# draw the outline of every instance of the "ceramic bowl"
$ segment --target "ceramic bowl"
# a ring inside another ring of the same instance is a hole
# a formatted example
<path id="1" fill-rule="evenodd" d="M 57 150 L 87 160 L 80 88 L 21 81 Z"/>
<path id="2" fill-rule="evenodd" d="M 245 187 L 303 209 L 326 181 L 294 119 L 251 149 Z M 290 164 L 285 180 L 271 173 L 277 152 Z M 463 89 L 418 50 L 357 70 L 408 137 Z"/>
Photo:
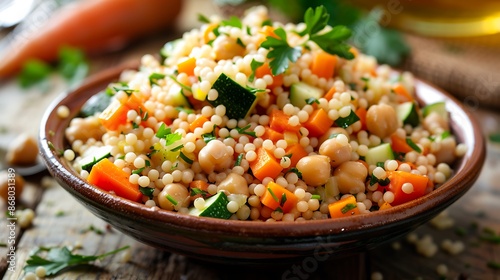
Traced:
<path id="1" fill-rule="evenodd" d="M 478 176 L 483 165 L 485 154 L 484 138 L 472 114 L 450 95 L 425 82 L 418 80 L 416 86 L 418 99 L 423 105 L 445 100 L 447 109 L 450 113 L 451 127 L 458 140 L 467 146 L 468 150 L 464 157 L 453 166 L 454 174 L 447 182 L 429 194 L 408 203 L 385 210 L 345 218 L 286 223 L 282 222 L 272 223 L 226 220 L 196 217 L 163 210 L 153 210 L 141 204 L 127 200 L 96 188 L 85 181 L 75 172 L 69 163 L 52 149 L 51 144 L 57 150 L 64 149 L 68 144 L 64 136 L 64 131 L 71 119 L 77 115 L 81 106 L 93 95 L 106 87 L 110 82 L 117 81 L 122 68 L 117 68 L 104 71 L 92 77 L 79 87 L 54 101 L 46 113 L 41 124 L 39 139 L 42 156 L 50 172 L 60 184 L 66 190 L 94 214 L 124 233 L 144 243 L 173 252 L 213 262 L 224 263 L 251 264 L 284 262 L 311 257 L 320 259 L 362 252 L 406 234 L 435 216 L 459 198 L 471 187 Z M 68 106 L 72 114 L 68 117 L 63 119 L 57 116 L 57 108 L 62 105 Z"/>

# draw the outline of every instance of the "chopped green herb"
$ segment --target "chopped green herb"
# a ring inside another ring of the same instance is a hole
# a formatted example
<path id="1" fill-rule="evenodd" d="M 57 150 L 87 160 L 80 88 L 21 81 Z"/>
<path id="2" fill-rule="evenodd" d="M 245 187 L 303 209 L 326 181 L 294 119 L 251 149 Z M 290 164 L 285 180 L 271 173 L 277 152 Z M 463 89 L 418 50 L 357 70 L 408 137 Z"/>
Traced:
<path id="1" fill-rule="evenodd" d="M 252 59 L 251 64 L 251 68 L 252 72 L 248 79 L 251 82 L 253 82 L 255 78 L 255 73 L 258 68 L 264 64 L 265 63 L 257 61 L 254 59 Z"/>
<path id="2" fill-rule="evenodd" d="M 230 18 L 221 22 L 222 26 L 229 26 L 236 27 L 241 29 L 243 26 L 241 21 L 240 18 L 239 18 L 235 16 L 231 16 Z"/>
<path id="3" fill-rule="evenodd" d="M 262 27 L 265 26 L 272 26 L 273 23 L 272 22 L 270 19 L 267 19 L 262 22 Z"/>
<path id="4" fill-rule="evenodd" d="M 287 170 L 287 174 L 289 172 L 293 172 L 293 173 L 297 174 L 298 178 L 301 179 L 302 179 L 302 173 L 295 167 L 292 168 L 288 171 Z"/>
<path id="5" fill-rule="evenodd" d="M 346 117 L 340 117 L 335 120 L 335 123 L 340 127 L 344 128 L 344 129 L 348 127 L 361 119 L 356 115 L 354 111 L 351 110 L 350 114 Z"/>
<path id="6" fill-rule="evenodd" d="M 177 141 L 182 139 L 182 135 L 179 133 L 173 133 L 166 135 L 165 140 L 166 138 L 166 144 L 164 145 L 168 146 L 172 144 Z"/>
<path id="7" fill-rule="evenodd" d="M 46 271 L 46 276 L 53 276 L 64 270 L 70 269 L 77 266 L 90 263 L 94 261 L 102 259 L 110 255 L 112 255 L 129 248 L 129 246 L 125 246 L 118 249 L 100 255 L 90 256 L 74 254 L 66 247 L 59 248 L 55 247 L 42 247 L 38 248 L 31 253 L 23 269 L 26 273 L 33 272 L 33 274 L 38 267 L 44 267 Z"/>
<path id="8" fill-rule="evenodd" d="M 241 162 L 243 158 L 244 154 L 242 153 L 240 153 L 237 158 L 235 162 L 235 166 L 240 166 L 241 164 Z"/>
<path id="9" fill-rule="evenodd" d="M 205 15 L 201 14 L 198 14 L 198 21 L 202 23 L 210 23 L 209 17 L 208 19 Z"/>
<path id="10" fill-rule="evenodd" d="M 162 123 L 159 128 L 156 134 L 156 138 L 157 137 L 161 139 L 167 137 L 165 136 L 171 133 L 171 129 L 170 127 L 166 127 L 165 123 Z"/>
<path id="11" fill-rule="evenodd" d="M 63 47 L 59 50 L 58 59 L 59 57 L 58 69 L 59 73 L 70 82 L 70 85 L 74 85 L 78 83 L 84 79 L 87 75 L 89 67 L 87 62 L 83 51 L 79 49 L 75 48 L 67 47 Z"/>
<path id="12" fill-rule="evenodd" d="M 285 193 L 282 193 L 282 195 L 279 203 L 281 208 L 282 207 L 283 207 L 287 200 L 287 198 Z"/>
<path id="13" fill-rule="evenodd" d="M 265 41 L 260 46 L 269 50 L 267 58 L 271 59 L 269 65 L 271 69 L 272 74 L 275 76 L 285 72 L 288 67 L 290 62 L 295 62 L 300 56 L 302 52 L 299 47 L 292 47 L 288 44 L 287 39 L 286 31 L 281 27 L 274 30 L 274 32 L 278 38 L 268 36 Z"/>
<path id="14" fill-rule="evenodd" d="M 135 122 L 131 122 L 133 130 L 134 129 L 138 129 L 139 128 L 139 124 L 138 124 Z"/>
<path id="15" fill-rule="evenodd" d="M 318 104 L 320 104 L 319 100 L 315 98 L 311 97 L 309 98 L 308 98 L 304 101 L 306 101 L 306 104 L 311 105 L 315 103 Z"/>
<path id="16" fill-rule="evenodd" d="M 173 75 L 169 75 L 168 77 L 170 78 L 184 90 L 190 91 L 191 93 L 191 88 L 188 86 L 184 84 L 183 84 L 177 80 L 177 78 Z"/>
<path id="17" fill-rule="evenodd" d="M 139 189 L 142 194 L 146 196 L 150 199 L 153 199 L 154 188 L 144 187 L 140 186 Z"/>
<path id="18" fill-rule="evenodd" d="M 242 38 L 237 38 L 236 43 L 242 47 L 242 48 L 246 48 L 246 46 L 241 39 Z"/>
<path id="19" fill-rule="evenodd" d="M 216 130 L 216 125 L 214 125 L 213 128 L 213 130 L 209 133 L 202 134 L 202 137 L 205 143 L 207 143 L 211 141 L 211 140 L 215 140 L 216 138 L 216 134 L 215 136 L 216 131 L 215 128 Z"/>
<path id="20" fill-rule="evenodd" d="M 276 202 L 279 202 L 279 200 L 270 187 L 268 187 L 268 190 L 271 195 Z"/>
<path id="21" fill-rule="evenodd" d="M 141 167 L 143 168 L 136 169 L 132 171 L 132 174 L 141 174 L 142 172 L 145 168 L 146 167 Z"/>
<path id="22" fill-rule="evenodd" d="M 180 112 L 184 112 L 188 114 L 194 113 L 194 110 L 193 110 L 189 108 L 179 107 L 175 107 L 176 110 Z"/>
<path id="23" fill-rule="evenodd" d="M 165 78 L 165 74 L 159 73 L 151 73 L 149 77 L 149 81 L 151 86 L 156 85 L 158 85 L 158 80 L 163 79 Z"/>
<path id="24" fill-rule="evenodd" d="M 357 207 L 357 205 L 353 203 L 349 203 L 347 204 L 341 209 L 341 213 L 344 214 L 353 209 Z"/>
<path id="25" fill-rule="evenodd" d="M 493 133 L 489 134 L 489 137 L 488 137 L 490 141 L 496 143 L 500 143 L 500 133 Z"/>
<path id="26" fill-rule="evenodd" d="M 55 215 L 57 217 L 61 217 L 65 215 L 66 213 L 62 210 L 60 210 L 56 212 Z"/>
<path id="27" fill-rule="evenodd" d="M 99 235 L 100 235 L 104 234 L 104 230 L 98 228 L 93 225 L 90 225 L 89 227 L 80 231 L 80 233 L 94 232 L 95 233 Z"/>
<path id="28" fill-rule="evenodd" d="M 138 90 L 130 89 L 129 87 L 125 86 L 121 87 L 114 87 L 112 88 L 116 91 L 115 92 L 121 91 L 125 92 L 129 97 L 133 92 L 138 92 Z"/>
<path id="29" fill-rule="evenodd" d="M 237 130 L 239 134 L 244 134 L 254 137 L 256 137 L 256 135 L 254 131 L 247 131 L 250 127 L 251 125 L 250 124 L 246 125 L 246 126 L 242 128 L 238 128 L 237 126 L 236 130 Z"/>
<path id="30" fill-rule="evenodd" d="M 406 138 L 406 143 L 414 150 L 419 153 L 422 153 L 422 151 L 419 146 L 412 141 L 410 137 Z"/>
<path id="31" fill-rule="evenodd" d="M 200 195 L 204 198 L 208 197 L 209 196 L 210 196 L 208 192 L 205 191 L 198 188 L 192 188 L 190 192 L 190 196 L 193 196 Z"/>
<path id="32" fill-rule="evenodd" d="M 314 194 L 316 195 L 312 195 L 311 198 L 311 199 L 315 199 L 320 200 L 321 198 L 322 197 L 318 194 Z"/>
<path id="33" fill-rule="evenodd" d="M 19 75 L 18 78 L 19 83 L 22 88 L 27 88 L 36 84 L 46 79 L 50 74 L 52 70 L 50 66 L 46 63 L 40 60 L 36 60 L 32 59 L 27 61 L 23 66 Z"/>
<path id="34" fill-rule="evenodd" d="M 166 197 L 175 207 L 178 203 L 176 199 L 175 201 L 175 198 L 174 198 L 169 194 L 167 194 Z"/>

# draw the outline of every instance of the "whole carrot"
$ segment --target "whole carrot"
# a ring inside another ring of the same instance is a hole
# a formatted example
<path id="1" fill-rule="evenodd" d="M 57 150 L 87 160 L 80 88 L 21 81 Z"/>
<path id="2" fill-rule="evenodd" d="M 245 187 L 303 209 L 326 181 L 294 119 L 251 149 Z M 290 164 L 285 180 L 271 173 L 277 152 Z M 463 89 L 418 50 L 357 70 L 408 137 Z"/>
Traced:
<path id="1" fill-rule="evenodd" d="M 55 60 L 61 47 L 65 45 L 81 49 L 86 52 L 100 52 L 120 47 L 134 39 L 154 32 L 158 32 L 173 25 L 181 7 L 181 0 L 83 0 L 68 5 L 55 12 L 53 16 L 42 26 L 27 36 L 25 40 L 17 40 L 0 59 L 0 79 L 16 74 L 27 60 L 34 58 L 50 62 Z"/>

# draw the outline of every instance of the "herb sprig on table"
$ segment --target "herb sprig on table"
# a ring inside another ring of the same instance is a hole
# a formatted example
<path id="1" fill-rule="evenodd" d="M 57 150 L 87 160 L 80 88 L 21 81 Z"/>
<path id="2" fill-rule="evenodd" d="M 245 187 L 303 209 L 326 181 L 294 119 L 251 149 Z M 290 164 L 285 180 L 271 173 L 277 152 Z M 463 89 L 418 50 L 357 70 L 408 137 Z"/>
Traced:
<path id="1" fill-rule="evenodd" d="M 64 270 L 69 269 L 75 266 L 80 265 L 89 264 L 94 261 L 99 260 L 129 248 L 129 246 L 125 246 L 115 250 L 99 255 L 85 255 L 73 254 L 68 247 L 64 246 L 65 247 L 41 247 L 33 251 L 26 262 L 24 269 L 25 272 L 34 272 L 39 267 L 44 267 L 46 271 L 46 276 L 52 276 L 57 274 Z"/>

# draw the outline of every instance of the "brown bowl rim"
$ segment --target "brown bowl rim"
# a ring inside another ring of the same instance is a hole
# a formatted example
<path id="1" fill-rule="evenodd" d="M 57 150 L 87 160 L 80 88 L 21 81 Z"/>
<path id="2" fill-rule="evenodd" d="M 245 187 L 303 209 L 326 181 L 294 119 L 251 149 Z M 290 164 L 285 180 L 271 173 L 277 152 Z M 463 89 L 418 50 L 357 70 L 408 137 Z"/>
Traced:
<path id="1" fill-rule="evenodd" d="M 133 216 L 146 222 L 154 222 L 165 223 L 171 226 L 197 231 L 206 231 L 237 236 L 268 237 L 272 233 L 272 237 L 297 237 L 355 233 L 361 231 L 369 231 L 389 227 L 395 223 L 411 223 L 412 219 L 442 204 L 449 205 L 465 193 L 472 185 L 479 175 L 485 156 L 485 141 L 479 126 L 472 112 L 469 111 L 451 95 L 430 83 L 417 79 L 417 96 L 421 102 L 421 87 L 427 87 L 440 94 L 435 97 L 436 101 L 446 101 L 447 110 L 452 112 L 450 119 L 452 127 L 456 132 L 459 126 L 467 126 L 468 130 L 462 130 L 466 135 L 458 135 L 460 142 L 473 143 L 472 150 L 468 150 L 465 156 L 457 163 L 456 172 L 448 181 L 430 193 L 413 201 L 381 211 L 377 211 L 361 215 L 336 219 L 312 220 L 301 222 L 266 222 L 227 220 L 199 217 L 158 209 L 149 208 L 140 203 L 130 201 L 99 189 L 85 182 L 58 153 L 62 147 L 53 147 L 49 144 L 56 135 L 51 127 L 62 127 L 54 124 L 66 123 L 66 127 L 70 119 L 76 116 L 78 110 L 73 109 L 70 116 L 64 120 L 57 117 L 57 107 L 61 105 L 71 106 L 71 102 L 77 101 L 82 102 L 82 94 L 88 98 L 99 91 L 94 91 L 96 87 L 105 88 L 109 82 L 116 81 L 122 71 L 128 69 L 134 69 L 129 65 L 110 68 L 90 77 L 81 85 L 67 94 L 63 94 L 51 104 L 43 117 L 40 128 L 39 141 L 42 157 L 49 171 L 63 186 L 68 192 L 79 197 L 82 203 L 95 205 L 126 217 Z M 94 92 L 89 95 L 89 89 Z"/>

